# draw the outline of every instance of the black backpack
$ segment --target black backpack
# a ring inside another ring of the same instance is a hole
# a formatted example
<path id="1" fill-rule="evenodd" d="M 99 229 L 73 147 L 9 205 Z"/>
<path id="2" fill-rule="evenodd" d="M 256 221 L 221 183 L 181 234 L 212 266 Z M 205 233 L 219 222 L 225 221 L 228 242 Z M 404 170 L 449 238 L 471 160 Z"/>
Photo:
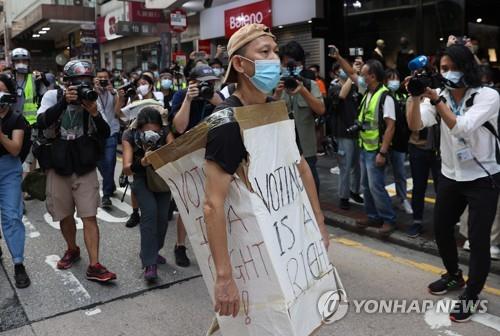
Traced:
<path id="1" fill-rule="evenodd" d="M 24 130 L 23 143 L 19 154 L 18 155 L 23 164 L 31 149 L 32 143 L 31 137 L 32 133 L 32 130 L 31 126 L 26 119 L 21 113 L 17 112 L 12 112 L 12 113 L 9 119 L 1 122 L 8 125 L 8 128 L 13 129 L 18 119 L 18 118 L 22 118 L 24 125 Z"/>
<path id="2" fill-rule="evenodd" d="M 383 92 L 380 98 L 379 111 L 379 132 L 381 137 L 385 133 L 386 125 L 384 121 L 383 114 L 383 107 L 387 96 L 391 96 L 393 98 L 395 106 L 395 114 L 396 118 L 395 125 L 395 130 L 391 145 L 391 148 L 399 152 L 408 152 L 408 144 L 411 132 L 408 126 L 406 115 L 405 102 L 403 101 L 399 101 L 392 93 L 385 91 L 387 92 Z"/>

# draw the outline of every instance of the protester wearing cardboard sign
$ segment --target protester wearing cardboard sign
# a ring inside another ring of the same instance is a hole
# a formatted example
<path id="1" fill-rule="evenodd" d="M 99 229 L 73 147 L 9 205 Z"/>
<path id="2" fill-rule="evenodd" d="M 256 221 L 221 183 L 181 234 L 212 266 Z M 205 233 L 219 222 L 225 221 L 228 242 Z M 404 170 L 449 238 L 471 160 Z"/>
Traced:
<path id="1" fill-rule="evenodd" d="M 215 305 L 215 310 L 221 316 L 237 316 L 240 309 L 240 301 L 239 292 L 232 274 L 231 260 L 228 251 L 228 243 L 224 205 L 233 175 L 240 164 L 246 157 L 246 151 L 240 131 L 240 125 L 236 122 L 229 122 L 209 131 L 207 139 L 205 172 L 206 176 L 204 212 L 207 230 L 207 236 L 216 270 L 216 277 L 214 289 Z M 241 28 L 231 38 L 228 44 L 228 53 L 230 60 L 226 82 L 238 83 L 236 92 L 222 104 L 218 106 L 217 111 L 225 108 L 267 103 L 270 99 L 268 95 L 278 84 L 280 77 L 280 61 L 276 51 L 277 47 L 274 37 L 266 26 L 259 24 L 251 24 Z M 326 249 L 329 243 L 323 215 L 319 205 L 315 183 L 307 162 L 302 157 L 297 166 L 311 204 L 323 238 Z"/>

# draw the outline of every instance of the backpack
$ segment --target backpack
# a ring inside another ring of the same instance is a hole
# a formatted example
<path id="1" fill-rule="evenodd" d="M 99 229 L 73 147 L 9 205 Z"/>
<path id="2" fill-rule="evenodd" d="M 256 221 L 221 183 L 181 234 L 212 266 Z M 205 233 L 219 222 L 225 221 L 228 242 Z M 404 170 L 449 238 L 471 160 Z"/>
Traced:
<path id="1" fill-rule="evenodd" d="M 395 125 L 395 130 L 391 145 L 391 148 L 399 152 L 408 152 L 408 143 L 411 133 L 407 122 L 406 113 L 405 102 L 397 99 L 392 93 L 388 92 L 383 92 L 380 99 L 379 110 L 379 132 L 381 136 L 385 133 L 386 125 L 384 121 L 383 114 L 383 109 L 386 97 L 390 96 L 393 98 L 395 106 L 395 114 L 396 118 Z"/>
<path id="2" fill-rule="evenodd" d="M 24 133 L 22 146 L 18 156 L 23 164 L 30 151 L 32 144 L 31 136 L 32 132 L 31 126 L 22 113 L 16 112 L 12 112 L 12 114 L 8 120 L 5 120 L 2 122 L 7 124 L 9 128 L 13 129 L 16 122 L 21 117 L 24 124 Z"/>

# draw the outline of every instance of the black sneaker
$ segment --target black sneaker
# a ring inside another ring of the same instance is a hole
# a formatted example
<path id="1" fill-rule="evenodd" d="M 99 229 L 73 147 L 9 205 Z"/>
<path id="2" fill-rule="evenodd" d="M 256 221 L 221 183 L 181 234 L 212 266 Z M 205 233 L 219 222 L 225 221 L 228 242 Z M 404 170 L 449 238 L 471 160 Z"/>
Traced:
<path id="1" fill-rule="evenodd" d="M 471 320 L 472 316 L 476 311 L 479 304 L 479 301 L 477 297 L 473 298 L 468 297 L 465 293 L 459 296 L 458 302 L 455 303 L 453 308 L 449 316 L 451 320 L 458 323 L 462 323 Z"/>
<path id="2" fill-rule="evenodd" d="M 190 261 L 186 254 L 186 250 L 187 250 L 185 246 L 178 246 L 176 245 L 174 249 L 174 251 L 176 263 L 179 267 L 187 267 L 190 265 Z"/>
<path id="3" fill-rule="evenodd" d="M 340 202 L 339 207 L 344 210 L 349 210 L 350 208 L 350 204 L 349 199 L 340 199 Z"/>
<path id="4" fill-rule="evenodd" d="M 127 228 L 131 228 L 137 226 L 140 222 L 140 216 L 138 211 L 134 211 L 131 215 L 129 219 L 127 221 L 125 225 Z"/>
<path id="5" fill-rule="evenodd" d="M 422 233 L 423 229 L 422 224 L 413 222 L 415 223 L 411 226 L 410 227 L 407 232 L 407 236 L 411 238 L 417 238 Z"/>
<path id="6" fill-rule="evenodd" d="M 360 204 L 364 204 L 364 200 L 361 196 L 360 194 L 351 192 L 350 194 L 350 198 L 356 203 Z"/>
<path id="7" fill-rule="evenodd" d="M 101 202 L 101 208 L 106 209 L 111 209 L 112 207 L 112 202 L 109 196 L 103 196 Z"/>
<path id="8" fill-rule="evenodd" d="M 452 290 L 457 290 L 463 288 L 465 285 L 465 281 L 463 278 L 462 272 L 463 271 L 459 270 L 456 275 L 451 275 L 447 273 L 443 274 L 440 279 L 428 285 L 428 289 L 431 294 L 436 295 L 442 295 Z"/>
<path id="9" fill-rule="evenodd" d="M 23 264 L 17 264 L 14 266 L 15 274 L 14 276 L 15 280 L 15 286 L 20 289 L 29 287 L 30 285 L 30 279 L 27 273 Z"/>

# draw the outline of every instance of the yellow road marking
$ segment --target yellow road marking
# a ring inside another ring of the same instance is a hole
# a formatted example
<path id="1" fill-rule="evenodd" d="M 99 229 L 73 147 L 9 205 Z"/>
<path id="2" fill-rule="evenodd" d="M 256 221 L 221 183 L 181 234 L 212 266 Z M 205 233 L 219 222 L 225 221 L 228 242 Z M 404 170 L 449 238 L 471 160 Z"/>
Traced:
<path id="1" fill-rule="evenodd" d="M 330 240 L 343 245 L 355 248 L 380 257 L 390 260 L 399 264 L 416 268 L 425 272 L 440 275 L 447 272 L 443 269 L 430 264 L 417 262 L 412 260 L 392 255 L 391 253 L 386 252 L 371 248 L 359 242 L 344 238 L 335 238 L 331 235 L 331 239 Z M 495 288 L 485 285 L 484 290 L 486 292 L 493 295 L 500 296 L 500 289 Z M 467 277 L 464 278 L 467 280 Z"/>

